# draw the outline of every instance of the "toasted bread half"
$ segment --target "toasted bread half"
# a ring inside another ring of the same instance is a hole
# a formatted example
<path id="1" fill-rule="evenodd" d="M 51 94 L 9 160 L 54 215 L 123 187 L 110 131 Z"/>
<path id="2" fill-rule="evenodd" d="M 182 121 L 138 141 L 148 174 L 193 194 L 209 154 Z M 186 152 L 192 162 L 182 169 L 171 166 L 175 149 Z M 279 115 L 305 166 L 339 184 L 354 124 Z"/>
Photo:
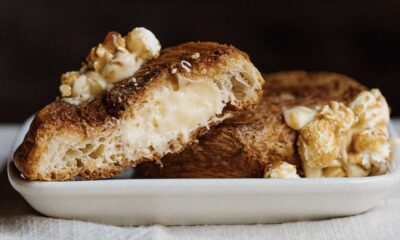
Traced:
<path id="1" fill-rule="evenodd" d="M 321 104 L 325 104 L 331 101 L 336 101 L 348 103 L 359 93 L 367 88 L 349 78 L 340 74 L 324 72 L 318 73 L 310 73 L 302 71 L 292 71 L 263 75 L 268 84 L 265 89 L 262 101 L 255 109 L 245 111 L 215 127 L 190 147 L 179 153 L 169 154 L 161 160 L 163 166 L 153 163 L 144 163 L 137 167 L 138 176 L 154 178 L 225 178 L 262 177 L 265 170 L 269 168 L 275 163 L 282 161 L 294 164 L 298 167 L 298 172 L 301 173 L 301 166 L 296 144 L 298 133 L 286 124 L 282 114 L 284 110 L 298 105 L 311 107 Z"/>
<path id="2" fill-rule="evenodd" d="M 14 164 L 28 180 L 70 180 L 77 176 L 86 179 L 95 179 L 111 177 L 122 171 L 124 167 L 133 166 L 147 160 L 158 160 L 168 153 L 176 153 L 181 151 L 199 136 L 205 133 L 213 126 L 243 110 L 250 109 L 258 103 L 261 97 L 264 80 L 247 55 L 232 46 L 208 42 L 191 42 L 162 50 L 158 58 L 145 63 L 133 76 L 115 84 L 105 97 L 84 102 L 78 105 L 73 105 L 60 99 L 48 105 L 38 112 L 23 142 L 14 154 Z"/>

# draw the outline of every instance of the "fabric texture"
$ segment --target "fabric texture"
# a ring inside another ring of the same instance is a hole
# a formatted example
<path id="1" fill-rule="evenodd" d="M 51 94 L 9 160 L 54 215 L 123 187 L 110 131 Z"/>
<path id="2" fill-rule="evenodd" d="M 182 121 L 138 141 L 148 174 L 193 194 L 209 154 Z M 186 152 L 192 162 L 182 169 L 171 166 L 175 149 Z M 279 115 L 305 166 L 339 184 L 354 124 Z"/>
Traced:
<path id="1" fill-rule="evenodd" d="M 9 184 L 4 166 L 9 155 L 12 142 L 18 129 L 17 125 L 0 125 L 0 239 L 30 240 L 39 239 L 43 240 L 84 239 L 111 239 L 115 240 L 122 239 L 140 240 L 155 239 L 167 240 L 172 239 L 228 239 L 232 240 L 261 239 L 316 239 L 320 240 L 331 239 L 400 239 L 400 187 L 398 186 L 383 200 L 373 209 L 365 213 L 355 216 L 318 221 L 311 221 L 275 224 L 239 225 L 216 225 L 194 226 L 181 226 L 167 227 L 159 225 L 136 227 L 123 227 L 72 220 L 65 220 L 46 217 L 33 210 Z M 395 120 L 396 129 L 400 130 L 400 120 Z M 348 204 L 358 204 L 353 201 Z"/>

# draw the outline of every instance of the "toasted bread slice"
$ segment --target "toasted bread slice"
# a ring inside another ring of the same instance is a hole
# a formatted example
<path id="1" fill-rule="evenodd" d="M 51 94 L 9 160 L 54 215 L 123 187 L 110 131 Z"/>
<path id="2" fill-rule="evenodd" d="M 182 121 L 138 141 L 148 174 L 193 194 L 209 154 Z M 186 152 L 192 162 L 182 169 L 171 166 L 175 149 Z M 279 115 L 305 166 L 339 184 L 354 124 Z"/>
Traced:
<path id="1" fill-rule="evenodd" d="M 269 168 L 274 164 L 284 161 L 297 166 L 300 173 L 301 167 L 296 145 L 298 133 L 287 125 L 284 120 L 282 114 L 284 110 L 299 105 L 311 107 L 321 104 L 325 104 L 331 101 L 349 102 L 366 87 L 343 75 L 325 72 L 317 73 L 309 73 L 302 71 L 294 71 L 263 75 L 268 84 L 263 96 L 262 103 L 252 110 L 244 111 L 239 115 L 225 121 L 200 138 L 198 142 L 181 152 L 174 154 L 169 154 L 162 159 L 162 167 L 154 163 L 144 163 L 137 167 L 138 176 L 154 178 L 225 178 L 262 177 L 265 170 Z"/>
<path id="2" fill-rule="evenodd" d="M 131 166 L 146 160 L 158 160 L 168 153 L 176 153 L 181 151 L 199 136 L 207 132 L 209 128 L 245 109 L 249 109 L 256 105 L 261 97 L 264 80 L 247 55 L 234 47 L 210 42 L 191 42 L 162 50 L 158 58 L 146 63 L 131 77 L 116 83 L 104 98 L 87 101 L 78 105 L 74 105 L 61 100 L 51 103 L 37 113 L 28 133 L 14 155 L 14 164 L 28 180 L 68 180 L 78 176 L 85 179 L 95 179 L 111 177 L 122 171 L 124 167 Z"/>

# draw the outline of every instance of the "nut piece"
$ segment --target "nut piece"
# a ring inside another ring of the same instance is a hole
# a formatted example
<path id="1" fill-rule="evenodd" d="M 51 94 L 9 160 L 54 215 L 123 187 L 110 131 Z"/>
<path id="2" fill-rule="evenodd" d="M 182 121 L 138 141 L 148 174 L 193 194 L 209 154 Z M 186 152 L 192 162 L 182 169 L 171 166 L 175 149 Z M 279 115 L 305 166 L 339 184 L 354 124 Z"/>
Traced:
<path id="1" fill-rule="evenodd" d="M 114 32 L 109 32 L 105 38 L 104 42 L 96 47 L 92 48 L 87 58 L 88 67 L 98 72 L 101 71 L 104 66 L 110 61 L 114 58 L 114 54 L 120 49 L 125 49 L 125 39 L 121 37 L 120 33 Z"/>
<path id="2" fill-rule="evenodd" d="M 102 96 L 112 87 L 113 83 L 120 81 L 133 75 L 145 61 L 153 58 L 158 57 L 161 48 L 158 41 L 150 31 L 144 28 L 135 28 L 130 32 L 126 38 L 122 37 L 119 33 L 115 32 L 108 33 L 104 40 L 104 42 L 91 49 L 89 54 L 86 59 L 87 61 L 79 71 L 69 72 L 62 76 L 60 90 L 63 100 L 72 104 L 79 104 L 83 101 Z"/>
<path id="3" fill-rule="evenodd" d="M 135 53 L 139 57 L 147 60 L 158 57 L 160 52 L 161 46 L 158 40 L 152 32 L 142 27 L 133 29 L 131 32 L 129 32 L 126 38 L 127 46 L 128 50 L 132 53 Z"/>
<path id="4" fill-rule="evenodd" d="M 316 115 L 316 111 L 312 109 L 307 107 L 299 106 L 300 107 L 296 107 L 289 109 L 285 110 L 283 113 L 284 118 L 287 125 L 296 130 L 300 130 L 314 119 Z"/>
<path id="5" fill-rule="evenodd" d="M 338 157 L 339 153 L 339 145 L 337 140 L 336 131 L 336 126 L 334 122 L 327 120 L 323 119 L 314 121 L 305 126 L 300 132 L 298 143 L 298 150 L 301 158 L 304 164 L 310 167 L 315 168 L 320 168 L 327 167 L 331 166 Z"/>
<path id="6" fill-rule="evenodd" d="M 111 31 L 113 32 L 109 32 L 106 36 L 103 43 L 104 48 L 108 50 L 109 52 L 114 53 L 120 48 L 126 48 L 126 45 L 125 38 L 124 38 L 117 32 Z"/>

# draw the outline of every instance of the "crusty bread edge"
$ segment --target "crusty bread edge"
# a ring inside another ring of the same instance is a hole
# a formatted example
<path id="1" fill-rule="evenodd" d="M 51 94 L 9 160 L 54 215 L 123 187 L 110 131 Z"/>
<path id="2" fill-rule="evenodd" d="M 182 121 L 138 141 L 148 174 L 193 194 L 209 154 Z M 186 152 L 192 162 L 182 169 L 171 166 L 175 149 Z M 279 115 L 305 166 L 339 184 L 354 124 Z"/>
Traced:
<path id="1" fill-rule="evenodd" d="M 80 135 L 83 139 L 89 137 L 90 132 L 95 131 L 102 127 L 97 123 L 88 123 L 85 121 L 74 121 L 74 119 L 65 118 L 50 114 L 43 117 L 40 111 L 35 117 L 23 142 L 17 149 L 14 155 L 14 164 L 27 179 L 32 180 L 56 181 L 68 180 L 72 180 L 76 175 L 80 175 L 83 179 L 95 179 L 111 177 L 123 171 L 124 167 L 134 166 L 141 162 L 146 161 L 146 159 L 141 159 L 133 163 L 125 160 L 115 166 L 99 169 L 95 171 L 86 172 L 84 168 L 78 173 L 60 173 L 50 176 L 43 176 L 37 172 L 39 156 L 47 151 L 46 141 L 46 137 L 51 135 L 55 132 L 60 132 L 64 131 L 67 135 L 71 130 Z M 144 99 L 146 93 L 150 94 L 151 90 L 161 83 L 159 74 L 165 73 L 166 69 L 163 69 L 164 72 L 160 72 L 155 76 L 150 79 L 147 79 L 143 87 L 136 92 L 134 96 L 134 100 L 128 95 L 126 104 L 139 104 L 138 99 Z M 187 144 L 190 145 L 199 136 L 207 132 L 207 128 L 203 127 L 198 129 L 192 133 Z M 258 89 L 257 93 L 258 97 L 253 101 L 247 102 L 245 108 L 251 108 L 257 105 L 262 94 L 262 89 Z M 228 105 L 224 111 L 224 114 L 232 115 L 236 112 L 241 110 L 243 106 L 236 108 L 232 108 Z M 238 54 L 250 61 L 248 55 L 230 45 L 233 50 L 233 54 Z M 76 111 L 76 106 L 63 102 L 68 110 Z M 259 80 L 262 86 L 264 80 L 259 72 Z M 159 156 L 153 156 L 156 160 L 160 158 Z M 215 125 L 219 122 L 215 122 L 210 125 Z M 185 150 L 183 146 L 179 151 Z M 115 113 L 118 119 L 119 113 Z"/>

